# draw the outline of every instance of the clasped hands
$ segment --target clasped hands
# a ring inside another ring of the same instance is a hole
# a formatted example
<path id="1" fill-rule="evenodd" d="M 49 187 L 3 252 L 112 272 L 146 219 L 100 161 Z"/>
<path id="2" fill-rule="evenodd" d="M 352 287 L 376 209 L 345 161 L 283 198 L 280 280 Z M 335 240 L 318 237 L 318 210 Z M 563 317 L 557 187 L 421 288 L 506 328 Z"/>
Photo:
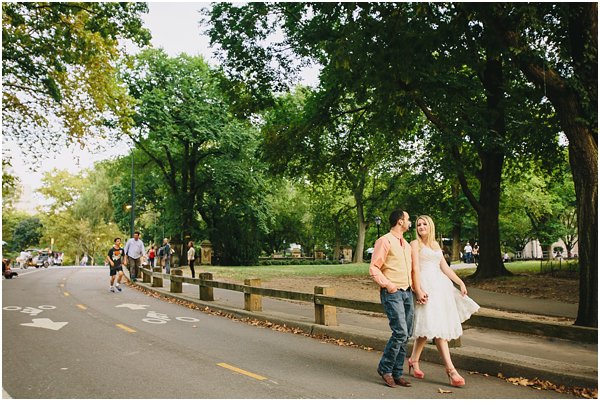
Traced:
<path id="1" fill-rule="evenodd" d="M 428 298 L 428 294 L 426 292 L 419 290 L 415 290 L 416 303 L 422 305 L 427 303 Z"/>

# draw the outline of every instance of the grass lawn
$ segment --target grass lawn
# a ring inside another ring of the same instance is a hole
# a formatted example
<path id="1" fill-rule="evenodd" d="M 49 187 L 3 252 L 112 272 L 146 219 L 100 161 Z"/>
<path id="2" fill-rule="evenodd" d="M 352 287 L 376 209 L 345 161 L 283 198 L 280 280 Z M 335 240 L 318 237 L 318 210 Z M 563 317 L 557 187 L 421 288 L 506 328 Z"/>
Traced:
<path id="1" fill-rule="evenodd" d="M 369 276 L 369 263 L 360 263 L 358 264 L 320 265 L 294 265 L 272 266 L 202 266 L 199 270 L 212 272 L 215 279 L 224 279 L 243 280 L 247 278 L 259 278 L 267 280 L 273 278 L 312 277 Z M 540 273 L 540 261 L 519 261 L 505 264 L 506 268 L 513 273 L 519 275 L 534 275 Z M 461 277 L 467 277 L 475 271 L 475 268 L 457 270 L 457 274 Z M 566 265 L 563 261 L 561 269 L 566 269 Z M 558 268 L 557 262 L 554 262 L 554 269 Z M 550 269 L 545 265 L 544 270 Z"/>
<path id="2" fill-rule="evenodd" d="M 237 266 L 233 267 L 223 266 L 211 266 L 201 267 L 201 269 L 213 273 L 215 279 L 226 278 L 228 279 L 241 280 L 248 278 L 259 278 L 267 280 L 272 278 L 293 277 L 318 277 L 361 276 L 368 276 L 369 264 L 365 263 L 357 264 L 319 265 L 294 265 L 272 266 Z"/>

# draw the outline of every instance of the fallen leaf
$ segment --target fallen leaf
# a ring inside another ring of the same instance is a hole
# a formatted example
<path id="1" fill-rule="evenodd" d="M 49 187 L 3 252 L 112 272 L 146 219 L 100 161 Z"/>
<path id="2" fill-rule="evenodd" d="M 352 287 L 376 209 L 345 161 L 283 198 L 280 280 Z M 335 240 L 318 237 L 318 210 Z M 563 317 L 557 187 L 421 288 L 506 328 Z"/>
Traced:
<path id="1" fill-rule="evenodd" d="M 438 393 L 444 394 L 448 393 L 452 393 L 452 391 L 448 390 L 444 390 L 440 388 L 438 388 Z"/>

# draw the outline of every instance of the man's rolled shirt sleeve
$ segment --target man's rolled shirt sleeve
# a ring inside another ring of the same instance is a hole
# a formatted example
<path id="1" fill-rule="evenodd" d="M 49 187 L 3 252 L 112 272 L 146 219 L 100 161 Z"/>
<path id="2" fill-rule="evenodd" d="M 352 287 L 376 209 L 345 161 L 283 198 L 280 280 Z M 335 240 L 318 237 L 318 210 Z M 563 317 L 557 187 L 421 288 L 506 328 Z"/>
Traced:
<path id="1" fill-rule="evenodd" d="M 385 276 L 381 270 L 381 268 L 385 262 L 390 248 L 388 241 L 381 236 L 375 243 L 369 270 L 370 275 L 373 279 L 379 286 L 383 288 L 387 288 L 391 281 Z"/>

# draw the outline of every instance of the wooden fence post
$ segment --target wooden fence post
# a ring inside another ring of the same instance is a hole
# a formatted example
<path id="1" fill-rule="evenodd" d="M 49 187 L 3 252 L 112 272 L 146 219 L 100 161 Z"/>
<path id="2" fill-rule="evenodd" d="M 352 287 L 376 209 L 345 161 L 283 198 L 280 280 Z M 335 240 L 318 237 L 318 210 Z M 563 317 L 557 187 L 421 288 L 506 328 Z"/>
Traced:
<path id="1" fill-rule="evenodd" d="M 339 324 L 337 322 L 336 307 L 327 305 L 322 305 L 315 303 L 315 323 L 317 324 L 329 326 L 336 326 Z M 335 296 L 335 289 L 329 286 L 315 286 L 314 290 L 315 298 L 316 299 L 318 295 Z"/>
<path id="2" fill-rule="evenodd" d="M 153 276 L 152 279 L 152 287 L 163 287 L 163 278 L 161 277 Z M 162 268 L 159 266 L 153 268 L 153 273 L 162 273 Z"/>
<path id="3" fill-rule="evenodd" d="M 170 281 L 170 292 L 173 293 L 182 293 L 183 285 L 184 284 L 180 281 L 176 281 L 172 279 Z M 182 277 L 182 269 L 180 268 L 171 268 L 170 274 L 171 276 L 175 276 Z"/>
<path id="4" fill-rule="evenodd" d="M 262 311 L 262 296 L 254 294 L 244 293 L 244 309 L 248 311 Z M 244 282 L 245 286 L 260 287 L 261 285 L 261 279 L 255 278 L 245 279 Z"/>
<path id="5" fill-rule="evenodd" d="M 142 270 L 142 282 L 145 283 L 150 283 L 151 281 L 151 274 L 150 274 L 144 270 Z M 143 265 L 142 268 L 145 269 L 149 269 L 151 272 L 151 267 L 148 265 Z"/>
<path id="6" fill-rule="evenodd" d="M 199 296 L 200 300 L 207 301 L 214 301 L 213 289 L 212 287 L 204 286 L 202 285 L 202 281 L 212 281 L 213 279 L 213 274 L 208 272 L 204 272 L 206 273 L 200 273 L 199 276 L 201 283 L 199 286 Z"/>

